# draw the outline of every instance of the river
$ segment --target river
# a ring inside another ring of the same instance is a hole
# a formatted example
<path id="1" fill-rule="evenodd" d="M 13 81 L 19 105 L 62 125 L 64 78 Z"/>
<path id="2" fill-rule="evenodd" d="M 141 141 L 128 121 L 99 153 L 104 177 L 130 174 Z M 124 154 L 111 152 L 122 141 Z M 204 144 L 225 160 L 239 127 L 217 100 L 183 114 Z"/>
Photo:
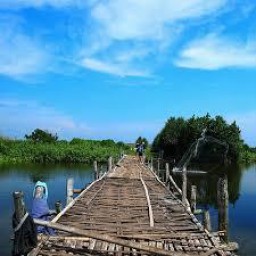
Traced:
<path id="1" fill-rule="evenodd" d="M 218 230 L 218 207 L 216 193 L 217 189 L 216 185 L 220 177 L 226 177 L 228 185 L 229 194 L 228 217 L 228 230 L 229 240 L 238 242 L 240 247 L 238 254 L 242 256 L 256 256 L 256 249 L 254 240 L 256 236 L 256 165 L 251 165 L 247 166 L 235 166 L 227 168 L 225 171 L 218 169 L 212 169 L 208 175 L 188 176 L 188 185 L 197 185 L 198 195 L 198 207 L 204 209 L 208 209 L 210 212 L 213 230 Z M 66 193 L 66 180 L 70 177 L 74 178 L 75 188 L 81 188 L 87 186 L 93 179 L 93 170 L 91 166 L 81 166 L 76 165 L 64 166 L 34 165 L 24 165 L 20 166 L 0 166 L 0 226 L 1 230 L 0 243 L 0 256 L 10 256 L 11 252 L 12 243 L 10 239 L 13 236 L 11 218 L 14 211 L 12 193 L 15 191 L 23 191 L 25 195 L 25 203 L 29 211 L 30 210 L 32 198 L 32 193 L 35 182 L 39 180 L 47 182 L 49 192 L 49 204 L 51 209 L 54 209 L 55 202 L 59 200 L 65 205 Z"/>

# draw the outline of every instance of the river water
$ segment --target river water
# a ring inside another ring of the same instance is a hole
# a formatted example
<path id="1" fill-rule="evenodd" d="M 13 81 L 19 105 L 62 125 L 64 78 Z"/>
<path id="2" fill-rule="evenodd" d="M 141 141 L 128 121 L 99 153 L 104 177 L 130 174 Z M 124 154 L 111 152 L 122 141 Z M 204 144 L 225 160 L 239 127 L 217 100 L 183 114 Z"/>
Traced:
<path id="1" fill-rule="evenodd" d="M 234 166 L 224 170 L 212 168 L 207 175 L 188 176 L 188 185 L 197 185 L 198 195 L 198 208 L 204 209 L 208 209 L 210 212 L 213 230 L 217 230 L 219 220 L 217 198 L 216 194 L 217 188 L 217 183 L 219 179 L 225 177 L 227 180 L 229 194 L 228 215 L 228 234 L 230 240 L 238 242 L 240 247 L 238 254 L 242 256 L 256 256 L 255 237 L 256 239 L 256 165 L 250 165 L 248 166 Z M 76 165 L 66 166 L 60 166 L 24 165 L 20 166 L 0 166 L 0 228 L 1 232 L 0 239 L 0 256 L 11 256 L 11 251 L 12 243 L 10 239 L 13 236 L 11 218 L 14 211 L 12 193 L 15 191 L 23 191 L 25 195 L 25 203 L 29 212 L 32 199 L 32 193 L 35 182 L 39 180 L 46 182 L 49 190 L 49 205 L 51 209 L 54 209 L 55 202 L 59 200 L 65 205 L 66 193 L 66 180 L 70 177 L 74 178 L 75 188 L 81 188 L 86 186 L 93 181 L 93 171 L 91 166 L 80 166 Z M 176 175 L 174 178 L 179 179 Z"/>

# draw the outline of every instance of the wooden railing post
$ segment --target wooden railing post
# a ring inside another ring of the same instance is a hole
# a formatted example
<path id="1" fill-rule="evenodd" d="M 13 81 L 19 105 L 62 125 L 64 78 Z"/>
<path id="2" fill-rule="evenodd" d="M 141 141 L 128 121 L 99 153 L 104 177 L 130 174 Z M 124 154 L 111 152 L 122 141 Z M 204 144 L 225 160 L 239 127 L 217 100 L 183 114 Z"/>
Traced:
<path id="1" fill-rule="evenodd" d="M 74 179 L 72 178 L 68 178 L 67 181 L 66 192 L 67 198 L 66 202 L 67 206 L 72 200 L 73 202 L 73 195 L 74 183 Z"/>
<path id="2" fill-rule="evenodd" d="M 211 222 L 210 215 L 208 210 L 204 211 L 204 225 L 205 229 L 209 231 L 210 233 L 212 229 L 211 225 Z"/>
<path id="3" fill-rule="evenodd" d="M 165 178 L 165 183 L 168 184 L 170 173 L 169 163 L 166 163 L 166 167 L 165 165 L 166 169 Z"/>
<path id="4" fill-rule="evenodd" d="M 93 163 L 94 169 L 94 175 L 96 181 L 99 177 L 98 166 L 96 159 Z"/>
<path id="5" fill-rule="evenodd" d="M 191 203 L 191 209 L 193 213 L 196 211 L 196 207 L 197 193 L 197 187 L 194 185 L 192 185 L 191 188 L 191 200 L 190 205 Z"/>
<path id="6" fill-rule="evenodd" d="M 157 163 L 157 175 L 160 179 L 160 159 L 158 156 Z"/>
<path id="7" fill-rule="evenodd" d="M 25 214 L 26 210 L 25 208 L 24 197 L 24 193 L 21 191 L 17 191 L 13 193 L 14 202 L 15 212 L 15 216 L 18 222 L 19 223 Z"/>
<path id="8" fill-rule="evenodd" d="M 108 171 L 111 171 L 112 170 L 113 162 L 113 158 L 110 156 L 108 159 Z"/>
<path id="9" fill-rule="evenodd" d="M 57 201 L 55 204 L 55 209 L 57 214 L 59 214 L 62 210 L 62 206 L 61 201 Z"/>
<path id="10" fill-rule="evenodd" d="M 150 166 L 151 171 L 154 172 L 153 158 L 154 157 L 151 157 Z"/>
<path id="11" fill-rule="evenodd" d="M 228 206 L 229 200 L 228 187 L 228 183 L 227 176 L 223 177 L 225 178 L 219 178 L 218 182 L 217 183 L 217 195 L 218 209 L 219 229 L 220 231 L 224 231 L 224 236 L 223 238 L 225 242 L 228 242 Z"/>
<path id="12" fill-rule="evenodd" d="M 187 169 L 185 166 L 182 171 L 182 201 L 185 206 L 187 203 Z"/>

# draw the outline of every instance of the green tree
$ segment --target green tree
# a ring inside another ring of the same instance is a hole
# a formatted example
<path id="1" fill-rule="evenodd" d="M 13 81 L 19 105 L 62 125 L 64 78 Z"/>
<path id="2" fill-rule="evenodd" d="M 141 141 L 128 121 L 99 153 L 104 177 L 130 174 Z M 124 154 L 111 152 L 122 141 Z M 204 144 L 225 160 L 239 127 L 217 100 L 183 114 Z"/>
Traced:
<path id="1" fill-rule="evenodd" d="M 243 143 L 240 137 L 240 130 L 235 122 L 229 125 L 221 116 L 216 116 L 215 118 L 211 118 L 209 114 L 202 117 L 197 117 L 193 116 L 186 120 L 181 117 L 176 118 L 174 117 L 169 118 L 164 127 L 156 137 L 153 142 L 152 146 L 152 150 L 155 152 L 164 151 L 164 157 L 168 157 L 175 158 L 178 162 L 193 142 L 195 142 L 201 135 L 202 132 L 206 127 L 207 131 L 207 135 L 215 138 L 228 144 L 229 148 L 228 157 L 231 161 L 235 162 L 239 159 L 241 148 Z M 209 158 L 213 159 L 216 155 L 223 158 L 223 147 L 215 144 L 208 143 L 204 147 L 200 156 L 206 159 Z"/>
<path id="2" fill-rule="evenodd" d="M 42 130 L 37 128 L 29 135 L 26 134 L 25 136 L 26 140 L 30 140 L 34 142 L 50 143 L 55 142 L 58 140 L 58 137 L 56 133 L 55 135 L 45 130 Z"/>

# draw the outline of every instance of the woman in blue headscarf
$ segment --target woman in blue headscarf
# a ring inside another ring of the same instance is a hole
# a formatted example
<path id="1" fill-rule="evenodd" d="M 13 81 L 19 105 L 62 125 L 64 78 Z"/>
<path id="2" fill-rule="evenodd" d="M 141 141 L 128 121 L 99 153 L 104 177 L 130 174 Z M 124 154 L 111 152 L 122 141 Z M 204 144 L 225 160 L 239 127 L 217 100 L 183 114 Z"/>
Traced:
<path id="1" fill-rule="evenodd" d="M 50 220 L 50 211 L 48 203 L 48 191 L 47 184 L 43 182 L 39 181 L 35 183 L 33 194 L 32 210 L 31 214 L 33 218 L 48 221 Z M 53 229 L 47 227 L 41 226 L 37 226 L 37 231 L 38 233 L 42 233 L 50 235 L 54 235 L 55 233 Z"/>

